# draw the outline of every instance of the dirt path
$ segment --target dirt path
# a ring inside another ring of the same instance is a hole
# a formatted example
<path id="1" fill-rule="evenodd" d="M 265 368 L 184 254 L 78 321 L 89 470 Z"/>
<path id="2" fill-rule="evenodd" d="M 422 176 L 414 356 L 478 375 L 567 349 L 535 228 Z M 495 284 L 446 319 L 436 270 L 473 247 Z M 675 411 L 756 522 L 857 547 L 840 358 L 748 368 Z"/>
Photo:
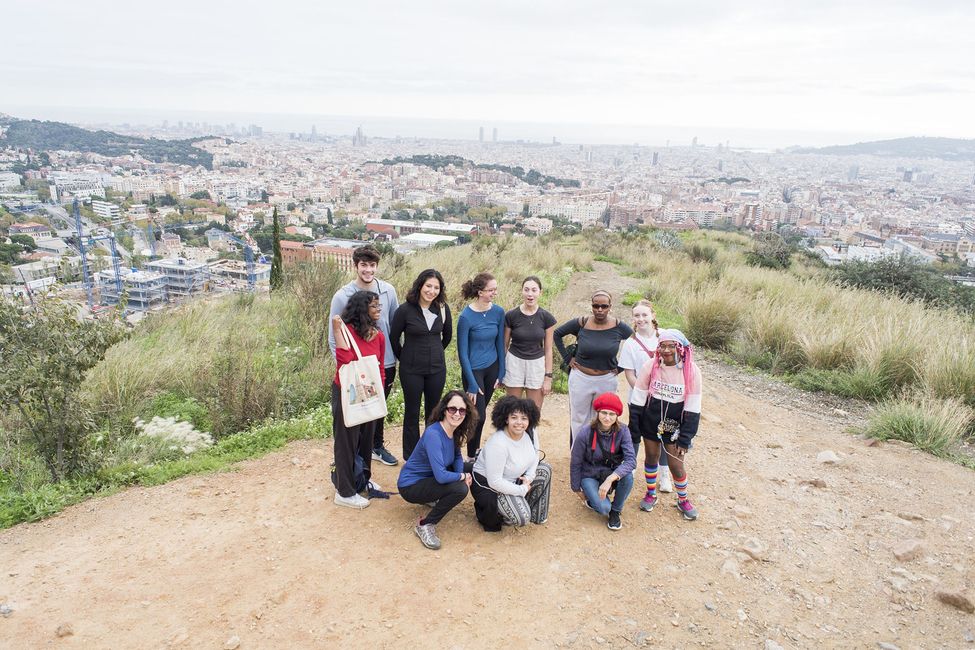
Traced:
<path id="1" fill-rule="evenodd" d="M 696 523 L 681 521 L 668 494 L 652 514 L 638 512 L 639 490 L 631 495 L 620 532 L 608 531 L 602 519 L 583 509 L 568 487 L 567 401 L 560 395 L 546 401 L 543 445 L 555 470 L 551 516 L 546 525 L 488 535 L 477 526 L 469 499 L 437 527 L 445 545 L 438 553 L 422 549 L 411 528 L 423 510 L 395 498 L 359 512 L 334 507 L 326 470 L 332 452 L 330 443 L 302 442 L 223 474 L 191 477 L 150 489 L 136 489 L 76 506 L 47 521 L 0 532 L 0 600 L 14 609 L 0 624 L 0 647 L 159 648 L 222 647 L 236 636 L 242 648 L 373 647 L 471 648 L 518 647 L 875 647 L 882 642 L 905 648 L 972 647 L 975 617 L 939 602 L 934 593 L 943 588 L 975 596 L 975 473 L 894 443 L 871 446 L 842 431 L 850 416 L 792 399 L 772 399 L 760 388 L 745 389 L 732 370 L 705 363 L 705 416 L 695 449 L 688 458 L 692 494 L 702 515 Z M 616 277 L 610 265 L 580 276 L 554 308 L 562 314 L 582 313 L 594 285 L 637 281 Z M 892 549 L 918 539 L 918 557 L 899 561 Z M 378 466 L 377 481 L 393 486 L 398 469 Z M 826 449 L 840 455 L 839 464 L 821 464 L 816 456 Z M 70 626 L 71 634 L 57 636 L 60 625 Z M 740 551 L 748 544 L 757 561 Z M 399 448 L 398 430 L 390 447 Z"/>

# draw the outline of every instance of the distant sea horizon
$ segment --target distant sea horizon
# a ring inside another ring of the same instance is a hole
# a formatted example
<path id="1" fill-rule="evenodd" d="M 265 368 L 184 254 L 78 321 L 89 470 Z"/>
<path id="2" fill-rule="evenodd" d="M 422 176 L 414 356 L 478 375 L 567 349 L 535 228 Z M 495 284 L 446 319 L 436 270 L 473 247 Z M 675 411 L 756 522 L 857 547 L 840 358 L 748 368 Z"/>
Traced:
<path id="1" fill-rule="evenodd" d="M 519 141 L 551 145 L 553 138 L 561 144 L 599 146 L 637 145 L 650 147 L 689 146 L 696 140 L 698 146 L 714 147 L 719 144 L 738 149 L 774 150 L 796 146 L 815 147 L 850 144 L 925 134 L 864 133 L 860 132 L 758 129 L 734 127 L 699 127 L 679 125 L 632 125 L 495 121 L 466 119 L 436 119 L 384 116 L 359 116 L 184 110 L 25 106 L 0 107 L 0 111 L 17 118 L 68 122 L 84 126 L 104 128 L 115 126 L 159 128 L 165 119 L 172 129 L 181 121 L 225 126 L 232 123 L 238 128 L 253 124 L 273 133 L 310 133 L 314 125 L 318 135 L 351 136 L 360 126 L 367 137 L 436 139 L 478 142 L 481 127 L 485 143 L 492 142 L 495 127 L 499 143 Z"/>

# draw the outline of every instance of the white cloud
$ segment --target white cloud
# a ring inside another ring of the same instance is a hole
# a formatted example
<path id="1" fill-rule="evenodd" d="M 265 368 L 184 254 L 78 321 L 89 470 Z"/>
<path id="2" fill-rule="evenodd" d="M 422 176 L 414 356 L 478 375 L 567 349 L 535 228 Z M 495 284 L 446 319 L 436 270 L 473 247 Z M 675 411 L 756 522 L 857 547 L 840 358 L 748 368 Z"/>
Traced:
<path id="1" fill-rule="evenodd" d="M 123 5 L 105 0 L 21 4 L 7 11 L 11 23 L 44 28 L 6 30 L 7 54 L 0 66 L 6 94 L 25 104 L 252 111 L 619 124 L 665 124 L 975 136 L 975 79 L 969 66 L 975 58 L 975 12 L 969 2 L 930 1 L 851 2 L 616 2 L 454 3 L 419 0 L 410 3 L 366 1 L 313 5 L 287 0 L 272 3 L 175 0 L 164 5 Z"/>

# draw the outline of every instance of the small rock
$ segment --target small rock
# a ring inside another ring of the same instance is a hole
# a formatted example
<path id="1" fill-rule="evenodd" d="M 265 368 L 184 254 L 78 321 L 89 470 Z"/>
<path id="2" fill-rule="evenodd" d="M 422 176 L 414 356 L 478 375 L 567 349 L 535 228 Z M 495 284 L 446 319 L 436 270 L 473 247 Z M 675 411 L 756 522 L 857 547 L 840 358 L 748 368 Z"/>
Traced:
<path id="1" fill-rule="evenodd" d="M 748 618 L 747 614 L 742 609 L 738 609 L 737 612 L 737 617 L 740 622 L 744 623 Z"/>
<path id="2" fill-rule="evenodd" d="M 57 627 L 56 631 L 56 635 L 58 638 L 62 638 L 74 635 L 73 625 L 70 623 L 62 623 Z"/>
<path id="3" fill-rule="evenodd" d="M 184 629 L 178 631 L 171 635 L 167 641 L 167 647 L 175 647 L 181 645 L 189 639 L 189 633 Z"/>
<path id="4" fill-rule="evenodd" d="M 925 521 L 924 517 L 915 513 L 907 512 L 902 512 L 897 514 L 898 517 L 904 520 L 909 521 Z"/>
<path id="5" fill-rule="evenodd" d="M 291 463 L 296 466 L 297 466 L 301 465 L 301 461 L 298 457 L 294 457 L 291 459 Z"/>
<path id="6" fill-rule="evenodd" d="M 961 591 L 940 590 L 936 592 L 936 597 L 942 602 L 955 608 L 970 614 L 975 613 L 975 603 L 964 593 Z"/>
<path id="7" fill-rule="evenodd" d="M 707 610 L 712 612 L 716 610 L 716 606 L 712 602 L 708 601 L 704 601 L 704 605 Z"/>
<path id="8" fill-rule="evenodd" d="M 878 642 L 878 647 L 882 650 L 901 650 L 898 646 L 894 644 L 886 642 Z"/>
<path id="9" fill-rule="evenodd" d="M 831 450 L 824 450 L 819 453 L 816 458 L 817 462 L 821 464 L 835 465 L 840 463 L 841 459 L 836 453 Z"/>
<path id="10" fill-rule="evenodd" d="M 975 633 L 974 633 L 970 630 L 966 631 L 963 637 L 966 642 L 972 644 L 970 643 L 975 643 Z"/>
<path id="11" fill-rule="evenodd" d="M 721 573 L 728 574 L 740 579 L 740 572 L 738 564 L 734 559 L 728 558 L 722 565 L 720 569 Z"/>
<path id="12" fill-rule="evenodd" d="M 753 560 L 758 561 L 764 561 L 767 550 L 766 547 L 756 538 L 750 538 L 738 550 L 745 554 Z"/>
<path id="13" fill-rule="evenodd" d="M 892 549 L 893 553 L 897 560 L 904 562 L 915 559 L 921 555 L 923 551 L 923 546 L 919 540 L 905 540 Z"/>
<path id="14" fill-rule="evenodd" d="M 866 438 L 864 441 L 864 445 L 868 447 L 875 447 L 881 445 L 881 440 L 877 438 Z"/>
<path id="15" fill-rule="evenodd" d="M 14 610 L 11 606 L 3 602 L 0 606 L 0 616 L 5 618 L 9 618 L 12 614 Z"/>
<path id="16" fill-rule="evenodd" d="M 817 477 L 812 479 L 803 480 L 801 484 L 809 485 L 813 487 L 820 488 L 827 488 L 828 486 L 827 482 L 821 478 Z"/>
<path id="17" fill-rule="evenodd" d="M 748 518 L 752 513 L 752 512 L 748 507 L 740 505 L 736 505 L 733 509 L 733 512 L 736 517 Z"/>
<path id="18" fill-rule="evenodd" d="M 766 639 L 764 646 L 765 650 L 784 650 L 783 646 L 771 639 Z"/>
<path id="19" fill-rule="evenodd" d="M 601 645 L 606 643 L 606 639 L 602 637 L 597 635 L 594 639 L 596 643 Z"/>
<path id="20" fill-rule="evenodd" d="M 840 417 L 846 417 L 848 416 L 848 412 L 839 408 L 834 408 L 833 411 L 834 414 Z"/>
<path id="21" fill-rule="evenodd" d="M 783 448 L 782 444 L 776 442 L 766 443 L 766 448 L 773 449 L 779 449 Z"/>
<path id="22" fill-rule="evenodd" d="M 640 630 L 636 633 L 633 639 L 634 645 L 639 646 L 645 646 L 651 636 L 645 631 Z"/>
<path id="23" fill-rule="evenodd" d="M 240 639 L 236 634 L 228 639 L 223 646 L 225 650 L 235 650 L 240 647 L 241 641 Z"/>

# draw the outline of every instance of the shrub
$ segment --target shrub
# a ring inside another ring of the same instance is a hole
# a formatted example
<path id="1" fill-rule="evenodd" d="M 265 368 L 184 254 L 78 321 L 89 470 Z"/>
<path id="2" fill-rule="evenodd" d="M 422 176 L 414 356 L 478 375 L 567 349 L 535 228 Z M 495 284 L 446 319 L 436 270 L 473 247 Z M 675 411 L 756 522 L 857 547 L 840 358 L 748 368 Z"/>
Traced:
<path id="1" fill-rule="evenodd" d="M 896 439 L 911 443 L 921 449 L 937 455 L 945 455 L 966 434 L 975 419 L 975 411 L 958 399 L 938 399 L 930 395 L 890 400 L 880 404 L 863 430 L 866 435 L 881 439 Z"/>
<path id="2" fill-rule="evenodd" d="M 695 242 L 685 246 L 685 251 L 690 258 L 695 263 L 705 262 L 712 263 L 716 260 L 718 253 L 717 249 L 708 245 Z"/>
<path id="3" fill-rule="evenodd" d="M 28 309 L 5 299 L 0 299 L 0 348 L 3 352 L 4 371 L 0 376 L 0 402 L 4 411 L 17 413 L 16 425 L 22 440 L 28 440 L 43 460 L 53 481 L 62 481 L 82 468 L 85 438 L 95 429 L 91 410 L 81 401 L 81 389 L 85 374 L 102 359 L 107 349 L 124 336 L 125 331 L 119 321 L 112 319 L 97 321 L 79 318 L 76 307 L 56 301 L 41 302 Z"/>
<path id="4" fill-rule="evenodd" d="M 729 349 L 739 328 L 742 315 L 741 309 L 735 297 L 716 291 L 697 293 L 688 299 L 681 313 L 684 321 L 684 333 L 695 345 L 722 350 Z"/>
<path id="5" fill-rule="evenodd" d="M 746 261 L 754 266 L 776 269 L 784 269 L 790 267 L 792 249 L 778 233 L 764 233 L 756 235 L 752 250 L 746 254 Z"/>

